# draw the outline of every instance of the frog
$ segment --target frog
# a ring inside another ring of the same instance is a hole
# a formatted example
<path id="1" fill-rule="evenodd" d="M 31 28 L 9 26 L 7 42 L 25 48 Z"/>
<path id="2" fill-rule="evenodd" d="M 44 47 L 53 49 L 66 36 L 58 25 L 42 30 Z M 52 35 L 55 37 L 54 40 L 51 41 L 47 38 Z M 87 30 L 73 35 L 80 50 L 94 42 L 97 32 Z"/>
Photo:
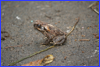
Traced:
<path id="1" fill-rule="evenodd" d="M 45 22 L 38 20 L 36 20 L 33 26 L 34 26 L 34 28 L 41 32 L 47 39 L 46 39 L 44 43 L 41 44 L 44 45 L 53 44 L 54 46 L 57 45 L 57 46 L 60 45 L 58 46 L 63 45 L 63 42 L 64 44 L 67 38 L 68 35 L 69 37 L 69 35 L 74 29 L 76 25 L 79 21 L 79 18 L 78 18 L 76 23 L 74 25 L 72 29 L 69 33 L 64 32 L 55 26 L 51 24 L 49 24 Z"/>
<path id="2" fill-rule="evenodd" d="M 50 44 L 57 45 L 61 45 L 65 42 L 67 38 L 66 37 L 67 33 L 64 32 L 55 26 L 54 26 L 51 24 L 49 24 L 45 22 L 38 20 L 36 20 L 34 24 L 34 28 L 38 30 L 47 38 L 44 43 L 41 44 L 46 45 Z"/>

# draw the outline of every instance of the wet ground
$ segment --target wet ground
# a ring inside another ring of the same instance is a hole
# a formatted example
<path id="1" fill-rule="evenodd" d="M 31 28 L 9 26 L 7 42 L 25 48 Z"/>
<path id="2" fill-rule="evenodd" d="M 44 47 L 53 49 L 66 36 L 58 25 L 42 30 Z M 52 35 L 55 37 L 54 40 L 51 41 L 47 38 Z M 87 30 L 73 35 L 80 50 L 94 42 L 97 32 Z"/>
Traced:
<path id="1" fill-rule="evenodd" d="M 48 2 L 50 1 L 44 2 L 37 2 L 30 1 L 32 2 L 26 1 L 21 2 L 19 1 L 15 2 L 17 1 L 10 2 L 12 1 L 7 1 L 3 2 L 2 0 L 1 5 L 1 47 L 1 64 L 2 66 L 6 66 L 10 63 L 27 56 L 38 51 L 46 48 L 50 46 L 41 46 L 41 42 L 42 43 L 45 41 L 43 40 L 44 36 L 40 32 L 34 29 L 33 25 L 35 22 L 35 20 L 40 20 L 54 25 L 59 28 L 65 32 L 69 32 L 76 21 L 76 18 L 80 17 L 80 20 L 75 29 L 68 37 L 66 41 L 63 46 L 58 46 L 42 53 L 36 55 L 32 57 L 22 61 L 16 64 L 15 66 L 19 66 L 23 64 L 28 63 L 31 61 L 35 61 L 36 60 L 41 59 L 47 55 L 52 54 L 55 58 L 53 62 L 47 65 L 48 66 L 98 66 L 99 64 L 99 44 L 98 37 L 95 37 L 99 35 L 99 15 L 89 8 L 87 7 L 94 2 L 89 1 L 83 2 L 85 1 L 80 1 L 68 2 L 70 1 L 62 2 Z M 82 39 L 86 39 L 82 41 L 79 40 Z M 86 40 L 87 39 L 89 40 Z"/>

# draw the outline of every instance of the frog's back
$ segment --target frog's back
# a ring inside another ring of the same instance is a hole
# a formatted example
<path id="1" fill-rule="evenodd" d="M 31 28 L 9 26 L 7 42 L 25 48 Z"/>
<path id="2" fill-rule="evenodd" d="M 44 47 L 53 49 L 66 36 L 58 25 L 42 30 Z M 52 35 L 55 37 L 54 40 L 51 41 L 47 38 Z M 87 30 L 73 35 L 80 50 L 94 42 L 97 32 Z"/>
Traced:
<path id="1" fill-rule="evenodd" d="M 62 31 L 58 28 L 50 24 L 48 24 L 49 29 L 50 29 L 49 33 L 52 35 L 58 36 L 62 35 L 66 35 L 65 32 Z"/>

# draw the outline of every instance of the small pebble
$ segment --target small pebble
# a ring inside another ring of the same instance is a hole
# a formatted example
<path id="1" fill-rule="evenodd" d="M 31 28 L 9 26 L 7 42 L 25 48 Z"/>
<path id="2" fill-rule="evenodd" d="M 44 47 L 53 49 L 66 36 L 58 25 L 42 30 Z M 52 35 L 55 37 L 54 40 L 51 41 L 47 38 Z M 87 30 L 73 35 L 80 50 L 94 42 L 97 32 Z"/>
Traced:
<path id="1" fill-rule="evenodd" d="M 64 60 L 66 60 L 67 56 L 66 57 L 65 55 Z"/>
<path id="2" fill-rule="evenodd" d="M 31 23 L 33 23 L 33 20 L 31 20 Z"/>
<path id="3" fill-rule="evenodd" d="M 81 28 L 84 29 L 84 27 Z"/>
<path id="4" fill-rule="evenodd" d="M 85 35 L 82 35 L 82 37 L 85 37 Z"/>
<path id="5" fill-rule="evenodd" d="M 69 30 L 65 31 L 68 33 L 71 31 Z"/>
<path id="6" fill-rule="evenodd" d="M 16 19 L 20 20 L 22 19 L 18 16 L 16 16 Z"/>
<path id="7" fill-rule="evenodd" d="M 74 40 L 77 41 L 77 39 Z"/>
<path id="8" fill-rule="evenodd" d="M 84 51 L 81 52 L 84 53 Z"/>

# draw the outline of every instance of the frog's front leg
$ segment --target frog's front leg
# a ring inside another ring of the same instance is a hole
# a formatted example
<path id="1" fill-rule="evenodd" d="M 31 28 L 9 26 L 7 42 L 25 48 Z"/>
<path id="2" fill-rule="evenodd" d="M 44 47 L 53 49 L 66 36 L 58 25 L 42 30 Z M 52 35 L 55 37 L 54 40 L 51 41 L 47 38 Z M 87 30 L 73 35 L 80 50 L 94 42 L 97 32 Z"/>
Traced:
<path id="1" fill-rule="evenodd" d="M 56 45 L 61 45 L 65 42 L 66 38 L 66 36 L 64 35 L 62 36 L 57 36 L 53 38 L 53 44 Z"/>
<path id="2" fill-rule="evenodd" d="M 50 44 L 51 39 L 46 39 L 44 43 L 42 43 L 42 45 L 46 45 Z"/>
<path id="3" fill-rule="evenodd" d="M 50 44 L 50 43 L 52 39 L 52 38 L 49 33 L 45 32 L 43 33 L 47 38 L 43 44 L 42 42 L 42 45 L 46 45 Z"/>

